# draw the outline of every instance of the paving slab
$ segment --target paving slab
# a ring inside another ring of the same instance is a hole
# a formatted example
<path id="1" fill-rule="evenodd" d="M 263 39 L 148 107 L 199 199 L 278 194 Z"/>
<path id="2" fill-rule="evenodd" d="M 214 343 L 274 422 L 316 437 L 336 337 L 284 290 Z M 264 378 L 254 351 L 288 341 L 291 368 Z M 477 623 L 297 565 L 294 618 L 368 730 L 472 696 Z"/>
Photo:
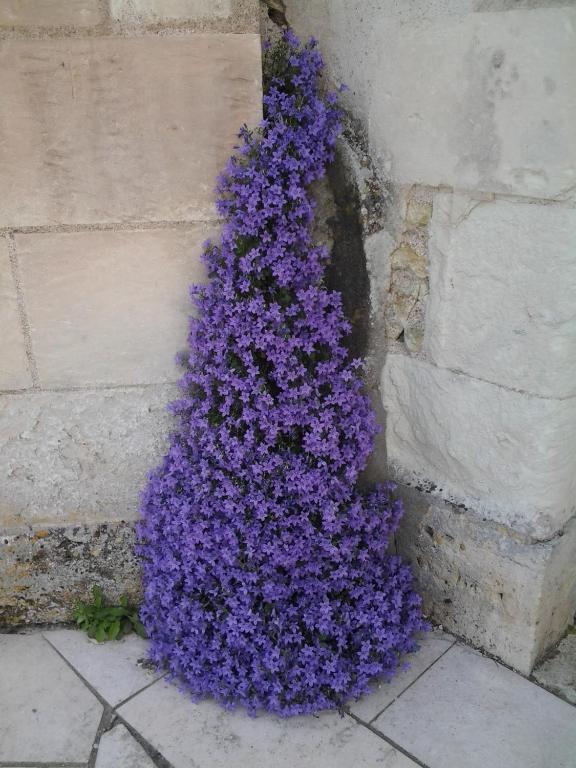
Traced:
<path id="1" fill-rule="evenodd" d="M 111 730 L 103 734 L 99 745 L 95 768 L 155 768 L 154 764 L 141 746 L 133 737 L 124 725 L 118 724 Z"/>
<path id="2" fill-rule="evenodd" d="M 143 667 L 140 661 L 146 659 L 148 642 L 134 634 L 128 635 L 120 640 L 100 643 L 90 640 L 84 632 L 73 630 L 55 630 L 43 633 L 46 640 L 53 645 L 91 686 L 113 707 L 149 685 L 161 675 Z"/>
<path id="3" fill-rule="evenodd" d="M 559 644 L 552 654 L 534 670 L 534 678 L 543 686 L 552 692 L 562 697 L 571 703 L 576 705 L 576 634 L 568 634 Z"/>
<path id="4" fill-rule="evenodd" d="M 119 708 L 119 714 L 176 768 L 228 768 L 232 765 L 258 768 L 373 768 L 377 765 L 387 768 L 415 768 L 416 764 L 365 727 L 336 713 L 326 713 L 316 717 L 301 717 L 282 719 L 264 715 L 250 718 L 243 710 L 226 711 L 210 700 L 194 703 L 174 685 L 159 681 Z"/>
<path id="5" fill-rule="evenodd" d="M 459 644 L 454 646 L 425 674 L 374 721 L 373 726 L 431 768 L 552 768 L 573 768 L 576 764 L 576 709 L 489 658 Z"/>
<path id="6" fill-rule="evenodd" d="M 373 720 L 401 694 L 409 686 L 455 643 L 454 637 L 440 630 L 435 630 L 428 633 L 422 633 L 419 639 L 420 649 L 416 652 L 405 656 L 403 660 L 409 667 L 401 671 L 389 682 L 382 681 L 373 685 L 372 691 L 350 706 L 351 712 L 364 721 L 369 723 Z"/>
<path id="7" fill-rule="evenodd" d="M 88 760 L 103 710 L 102 706 L 76 675 L 40 635 L 11 635 L 0 635 L 0 762 L 65 762 L 80 763 Z"/>

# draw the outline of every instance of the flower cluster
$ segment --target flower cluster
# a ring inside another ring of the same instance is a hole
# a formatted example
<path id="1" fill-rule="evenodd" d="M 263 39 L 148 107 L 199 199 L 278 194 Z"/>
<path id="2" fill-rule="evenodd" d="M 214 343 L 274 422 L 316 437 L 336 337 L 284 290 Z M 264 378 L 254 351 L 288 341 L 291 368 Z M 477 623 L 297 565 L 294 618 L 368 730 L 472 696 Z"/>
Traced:
<path id="1" fill-rule="evenodd" d="M 312 244 L 310 231 L 314 205 L 307 190 L 311 182 L 322 176 L 333 155 L 341 120 L 334 93 L 322 98 L 317 87 L 323 63 L 313 40 L 303 47 L 291 33 L 268 55 L 271 74 L 264 97 L 264 118 L 257 132 L 241 131 L 242 144 L 219 181 L 219 210 L 225 221 L 220 246 L 207 242 L 204 256 L 211 282 L 192 291 L 200 316 L 192 320 L 182 399 L 173 405 L 180 422 L 163 463 L 152 475 L 143 497 L 138 546 L 144 562 L 145 601 L 140 614 L 151 639 L 151 657 L 196 696 L 212 695 L 225 706 L 244 705 L 251 713 L 263 708 L 285 716 L 338 707 L 365 691 L 372 677 L 392 677 L 401 654 L 415 649 L 414 632 L 425 627 L 408 568 L 385 550 L 403 510 L 386 484 L 365 495 L 354 486 L 369 454 L 378 427 L 361 383 L 358 361 L 350 360 L 343 342 L 349 330 L 338 293 L 324 289 L 321 277 L 329 254 Z"/>

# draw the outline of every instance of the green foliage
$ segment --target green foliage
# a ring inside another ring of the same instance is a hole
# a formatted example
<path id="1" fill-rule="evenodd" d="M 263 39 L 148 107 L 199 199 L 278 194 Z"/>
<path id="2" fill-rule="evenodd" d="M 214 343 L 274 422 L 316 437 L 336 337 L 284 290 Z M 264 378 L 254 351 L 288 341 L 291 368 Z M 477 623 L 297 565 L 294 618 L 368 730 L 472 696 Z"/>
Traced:
<path id="1" fill-rule="evenodd" d="M 146 632 L 138 616 L 138 608 L 128 605 L 128 600 L 126 596 L 121 596 L 119 605 L 111 605 L 107 603 L 100 587 L 95 585 L 92 589 L 93 601 L 89 603 L 85 602 L 79 602 L 75 609 L 74 616 L 76 622 L 80 628 L 87 632 L 88 636 L 100 642 L 108 640 L 118 640 L 133 631 L 142 637 L 146 638 Z"/>

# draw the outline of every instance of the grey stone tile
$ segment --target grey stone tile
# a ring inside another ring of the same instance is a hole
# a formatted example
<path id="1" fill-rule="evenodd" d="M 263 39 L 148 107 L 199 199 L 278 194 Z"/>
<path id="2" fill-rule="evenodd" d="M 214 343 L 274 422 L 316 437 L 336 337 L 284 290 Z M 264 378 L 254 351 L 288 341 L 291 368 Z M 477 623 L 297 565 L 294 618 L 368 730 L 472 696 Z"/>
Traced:
<path id="1" fill-rule="evenodd" d="M 416 653 L 407 655 L 404 660 L 410 665 L 408 669 L 401 671 L 389 682 L 382 682 L 374 684 L 372 693 L 366 695 L 349 707 L 352 713 L 366 722 L 370 722 L 388 706 L 455 642 L 455 638 L 448 634 L 438 630 L 434 630 L 421 636 L 419 640 L 420 648 Z"/>
<path id="2" fill-rule="evenodd" d="M 12 635 L 0 635 L 0 762 L 86 762 L 89 758 L 93 742 L 103 711 L 101 704 L 40 635 Z"/>
<path id="3" fill-rule="evenodd" d="M 326 713 L 319 716 L 282 719 L 264 715 L 254 718 L 239 710 L 233 712 L 225 711 L 212 701 L 194 703 L 174 686 L 161 680 L 119 708 L 119 714 L 165 757 L 176 768 L 228 768 L 232 765 L 256 768 L 370 768 L 377 765 L 386 768 L 415 768 L 416 764 L 363 726 L 346 717 L 333 713 Z"/>
<path id="4" fill-rule="evenodd" d="M 574 768 L 576 751 L 576 709 L 538 687 L 512 671 L 466 647 L 455 645 L 425 674 L 373 723 L 376 728 L 432 768 L 550 768 Z"/>
<path id="5" fill-rule="evenodd" d="M 123 724 L 118 724 L 111 730 L 103 734 L 99 745 L 95 768 L 154 768 L 154 764 L 140 745 L 132 736 Z"/>
<path id="6" fill-rule="evenodd" d="M 555 650 L 534 672 L 534 678 L 543 686 L 549 690 L 561 696 L 576 706 L 576 634 L 570 634 L 562 640 Z"/>
<path id="7" fill-rule="evenodd" d="M 142 667 L 137 661 L 146 658 L 147 653 L 147 641 L 133 634 L 129 635 L 118 641 L 111 641 L 100 644 L 89 639 L 84 632 L 73 630 L 56 630 L 43 633 L 46 638 L 67 660 L 79 673 L 111 706 L 115 706 L 154 681 L 159 675 Z"/>

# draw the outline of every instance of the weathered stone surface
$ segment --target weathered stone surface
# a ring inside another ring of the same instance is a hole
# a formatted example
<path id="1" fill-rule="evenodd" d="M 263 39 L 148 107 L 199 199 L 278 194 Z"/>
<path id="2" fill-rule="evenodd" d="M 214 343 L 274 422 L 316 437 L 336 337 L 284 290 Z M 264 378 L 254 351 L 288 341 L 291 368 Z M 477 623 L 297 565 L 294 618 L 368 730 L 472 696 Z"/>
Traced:
<path id="1" fill-rule="evenodd" d="M 181 693 L 176 686 L 159 681 L 119 708 L 119 715 L 134 728 L 176 768 L 227 768 L 231 765 L 248 765 L 252 768 L 352 768 L 372 768 L 378 765 L 400 768 L 415 768 L 415 764 L 396 750 L 347 716 L 343 717 L 337 713 L 322 713 L 316 717 L 296 717 L 281 719 L 264 714 L 256 718 L 247 716 L 243 710 L 227 712 L 210 699 L 195 703 Z"/>
<path id="2" fill-rule="evenodd" d="M 479 515 L 435 501 L 424 494 L 400 486 L 399 491 L 404 501 L 406 511 L 396 538 L 398 550 L 412 565 L 418 588 L 423 597 L 425 612 L 452 632 L 483 648 L 525 674 L 530 672 L 536 660 L 561 637 L 576 610 L 576 574 L 572 565 L 576 557 L 576 521 L 572 521 L 559 537 L 543 543 L 532 543 L 504 526 L 488 522 Z"/>
<path id="3" fill-rule="evenodd" d="M 129 732 L 123 724 L 117 724 L 112 730 L 103 734 L 99 746 L 95 768 L 155 768 L 155 764 Z"/>
<path id="4" fill-rule="evenodd" d="M 16 287 L 14 283 L 7 243 L 4 238 L 0 238 L 0 388 L 5 390 L 22 389 L 31 386 L 32 382 L 27 363 L 23 331 L 20 320 L 17 301 Z"/>
<path id="5" fill-rule="evenodd" d="M 90 600 L 92 587 L 96 584 L 100 585 L 109 599 L 116 603 L 123 593 L 135 604 L 141 601 L 141 584 L 140 565 L 134 553 L 135 537 L 134 522 L 113 522 L 93 525 L 80 524 L 64 526 L 5 528 L 0 531 L 0 625 L 18 625 L 28 623 L 53 623 L 73 620 L 73 610 L 79 599 Z"/>
<path id="6" fill-rule="evenodd" d="M 560 529 L 573 514 L 576 495 L 576 476 L 574 461 L 576 453 L 576 399 L 553 400 L 529 396 L 445 370 L 416 359 L 397 354 L 389 354 L 383 371 L 381 389 L 387 414 L 386 438 L 388 459 L 398 479 L 413 484 L 423 483 L 443 497 L 466 505 L 493 519 L 536 538 L 547 538 Z"/>
<path id="7" fill-rule="evenodd" d="M 213 204 L 215 180 L 236 142 L 236 133 L 242 124 L 254 125 L 261 115 L 260 46 L 258 35 L 197 34 L 183 37 L 95 38 L 83 39 L 5 40 L 0 50 L 0 96 L 4 117 L 0 133 L 0 174 L 10 182 L 0 188 L 0 226 L 20 226 L 109 222 L 206 220 L 215 216 Z"/>
<path id="8" fill-rule="evenodd" d="M 149 642 L 133 633 L 113 642 L 94 643 L 84 631 L 65 629 L 56 630 L 44 632 L 44 637 L 90 685 L 109 704 L 114 707 L 152 683 L 161 674 L 142 666 L 142 662 L 147 660 Z"/>
<path id="9" fill-rule="evenodd" d="M 565 397 L 576 395 L 576 318 L 574 297 L 576 293 L 576 210 L 559 205 L 540 205 L 502 201 L 484 202 L 443 192 L 435 197 L 431 242 L 431 289 L 426 326 L 426 349 L 438 365 L 464 371 L 478 377 L 511 387 L 546 396 Z"/>
<path id="10" fill-rule="evenodd" d="M 105 390 L 4 395 L 0 401 L 0 527 L 37 523 L 73 524 L 132 519 L 137 515 L 138 497 L 148 472 L 162 453 L 173 420 L 166 412 L 166 404 L 176 397 L 177 389 L 171 386 Z"/>
<path id="11" fill-rule="evenodd" d="M 421 25 L 405 24 L 387 32 L 376 80 L 370 117 L 371 141 L 375 148 L 391 151 L 395 176 L 399 181 L 507 192 L 542 197 L 567 196 L 576 184 L 576 152 L 572 127 L 576 119 L 576 93 L 572 84 L 572 73 L 576 67 L 576 16 L 573 8 L 539 10 L 440 18 Z M 544 35 L 547 41 L 546 51 L 539 44 Z M 423 61 L 434 62 L 434 66 L 421 67 Z"/>
<path id="12" fill-rule="evenodd" d="M 572 131 L 576 120 L 576 95 L 572 74 L 576 68 L 576 19 L 574 6 L 530 9 L 530 2 L 466 2 L 367 3 L 360 14 L 355 4 L 293 0 L 287 16 L 301 34 L 314 34 L 322 40 L 331 76 L 350 85 L 345 104 L 370 125 L 370 145 L 384 168 L 395 181 L 514 193 L 536 197 L 570 196 L 576 183 L 576 148 Z M 467 13 L 484 7 L 486 11 L 514 8 L 502 13 Z"/>
<path id="13" fill-rule="evenodd" d="M 102 231 L 71 233 L 17 235 L 16 244 L 22 277 L 22 288 L 30 325 L 32 343 L 41 385 L 47 387 L 160 383 L 177 380 L 182 372 L 175 362 L 175 353 L 186 348 L 189 322 L 193 309 L 189 295 L 189 284 L 205 280 L 205 270 L 200 260 L 201 244 L 210 232 L 200 226 L 186 230 Z"/>
<path id="14" fill-rule="evenodd" d="M 102 4 L 95 0 L 52 0 L 3 0 L 0 4 L 0 26 L 21 26 L 26 27 L 49 26 L 61 26 L 84 27 L 94 26 L 102 20 L 100 9 Z"/>
<path id="15" fill-rule="evenodd" d="M 576 634 L 568 634 L 559 644 L 550 655 L 534 671 L 534 677 L 543 687 L 564 698 L 569 702 L 576 705 Z"/>
<path id="16" fill-rule="evenodd" d="M 456 639 L 441 630 L 433 630 L 421 634 L 418 641 L 420 647 L 415 653 L 406 655 L 403 662 L 408 665 L 408 669 L 400 670 L 394 678 L 388 682 L 383 681 L 373 684 L 372 691 L 350 706 L 351 712 L 365 722 L 370 723 L 389 706 L 412 684 L 453 645 Z"/>
<path id="17" fill-rule="evenodd" d="M 541 768 L 548 766 L 558 768 L 573 768 L 576 748 L 576 712 L 574 708 L 500 665 L 468 648 L 456 644 L 438 662 L 375 721 L 374 726 L 431 768 Z"/>
<path id="18" fill-rule="evenodd" d="M 146 23 L 158 23 L 174 21 L 184 21 L 210 17 L 223 18 L 231 14 L 232 8 L 232 0 L 111 0 L 110 10 L 113 17 L 123 21 L 131 21 L 136 20 Z"/>
<path id="19" fill-rule="evenodd" d="M 88 761 L 103 709 L 100 703 L 49 645 L 40 635 L 14 635 L 0 635 L 0 654 L 2 661 L 0 672 L 0 759 L 4 764 L 10 761 L 27 764 L 38 763 L 84 763 Z"/>

